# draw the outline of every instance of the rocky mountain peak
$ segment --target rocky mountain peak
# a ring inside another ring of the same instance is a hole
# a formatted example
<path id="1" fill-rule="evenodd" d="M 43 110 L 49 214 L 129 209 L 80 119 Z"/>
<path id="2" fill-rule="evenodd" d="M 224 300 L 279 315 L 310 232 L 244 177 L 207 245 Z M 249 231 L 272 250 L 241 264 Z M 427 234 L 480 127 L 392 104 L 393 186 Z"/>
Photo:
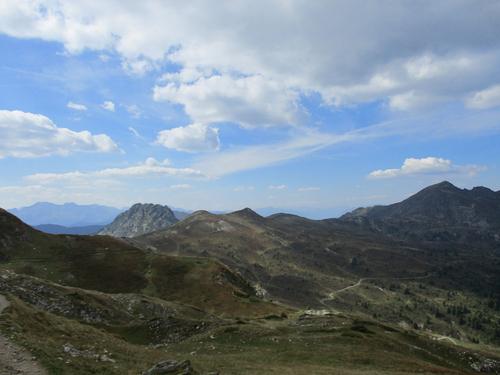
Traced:
<path id="1" fill-rule="evenodd" d="M 477 238 L 481 238 L 484 243 L 497 238 L 500 227 L 500 195 L 487 188 L 483 187 L 476 187 L 470 190 L 466 189 L 460 189 L 449 182 L 445 181 L 426 188 L 401 202 L 386 206 L 377 206 L 365 208 L 359 208 L 341 217 L 341 220 L 358 223 L 382 232 L 389 233 L 393 236 L 398 237 L 421 239 L 447 239 L 451 238 L 455 241 L 463 242 Z"/>
<path id="2" fill-rule="evenodd" d="M 163 206 L 158 204 L 148 204 L 136 203 L 131 208 L 117 216 L 115 220 L 110 224 L 104 227 L 98 234 L 103 235 L 109 235 L 117 237 L 134 237 L 169 227 L 178 221 L 171 209 L 167 206 Z"/>

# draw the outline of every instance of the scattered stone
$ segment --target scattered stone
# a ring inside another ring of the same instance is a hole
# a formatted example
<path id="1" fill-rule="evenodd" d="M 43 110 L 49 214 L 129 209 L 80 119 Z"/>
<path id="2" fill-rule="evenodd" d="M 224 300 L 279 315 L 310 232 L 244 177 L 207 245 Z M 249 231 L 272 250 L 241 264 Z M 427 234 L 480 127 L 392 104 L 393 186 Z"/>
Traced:
<path id="1" fill-rule="evenodd" d="M 155 365 L 145 372 L 143 372 L 143 375 L 161 375 L 165 374 L 178 375 L 197 375 L 198 373 L 193 369 L 189 360 L 185 360 L 181 362 L 173 360 L 167 360 L 160 362 Z"/>

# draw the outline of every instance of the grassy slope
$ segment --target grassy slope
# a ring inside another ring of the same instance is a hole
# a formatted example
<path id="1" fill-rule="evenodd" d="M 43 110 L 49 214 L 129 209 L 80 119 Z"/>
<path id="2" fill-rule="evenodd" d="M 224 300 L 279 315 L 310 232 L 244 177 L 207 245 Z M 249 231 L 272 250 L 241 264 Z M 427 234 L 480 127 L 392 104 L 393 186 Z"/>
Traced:
<path id="1" fill-rule="evenodd" d="M 0 330 L 33 352 L 52 374 L 137 374 L 160 360 L 169 359 L 190 359 L 199 371 L 219 370 L 223 374 L 394 374 L 463 374 L 472 373 L 470 366 L 478 356 L 470 350 L 426 339 L 417 335 L 366 321 L 355 321 L 343 315 L 326 318 L 292 316 L 286 320 L 252 320 L 245 324 L 229 324 L 218 326 L 176 344 L 155 349 L 147 346 L 135 345 L 105 331 L 50 313 L 40 311 L 17 299 L 12 299 L 12 305 L 0 318 Z M 68 344 L 85 354 L 72 355 L 63 351 L 63 346 Z M 105 354 L 117 362 L 107 362 L 94 358 L 95 354 Z"/>
<path id="2" fill-rule="evenodd" d="M 139 249 L 121 240 L 105 236 L 48 235 L 34 230 L 10 215 L 0 215 L 0 250 L 1 256 L 0 269 L 12 269 L 16 272 L 35 276 L 62 284 L 109 293 L 142 293 L 155 297 L 194 305 L 211 312 L 223 314 L 257 316 L 278 311 L 276 306 L 251 296 L 253 291 L 246 281 L 215 260 L 186 257 L 175 257 L 153 253 Z"/>
<path id="3" fill-rule="evenodd" d="M 237 269 L 250 280 L 263 286 L 277 300 L 302 308 L 309 306 L 320 308 L 327 306 L 346 312 L 356 311 L 389 323 L 416 325 L 460 340 L 500 343 L 500 303 L 499 276 L 500 255 L 496 252 L 429 249 L 396 242 L 334 220 L 317 221 L 281 214 L 264 219 L 247 210 L 231 214 L 215 215 L 204 212 L 195 214 L 171 228 L 138 238 L 146 246 L 153 246 L 160 251 L 175 255 L 185 254 L 214 257 Z M 354 288 L 330 301 L 323 300 L 332 292 L 354 284 L 362 278 L 371 279 L 360 288 Z M 455 310 L 463 305 L 470 305 L 470 311 L 460 317 Z"/>

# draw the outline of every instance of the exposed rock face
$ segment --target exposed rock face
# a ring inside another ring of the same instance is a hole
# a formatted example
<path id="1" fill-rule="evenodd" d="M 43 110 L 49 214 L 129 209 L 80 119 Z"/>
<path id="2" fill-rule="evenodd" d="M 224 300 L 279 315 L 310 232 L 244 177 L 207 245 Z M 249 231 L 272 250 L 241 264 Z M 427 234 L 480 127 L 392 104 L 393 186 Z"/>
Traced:
<path id="1" fill-rule="evenodd" d="M 342 221 L 354 222 L 395 237 L 405 239 L 416 239 L 430 241 L 441 241 L 464 242 L 468 241 L 481 242 L 500 241 L 500 192 L 496 192 L 484 187 L 476 187 L 470 190 L 460 189 L 446 181 L 428 187 L 407 199 L 401 202 L 386 206 L 376 206 L 364 208 L 359 208 L 341 217 Z"/>
<path id="2" fill-rule="evenodd" d="M 165 374 L 178 375 L 193 375 L 198 374 L 192 367 L 189 360 L 185 360 L 180 362 L 173 360 L 168 360 L 158 363 L 142 374 L 147 375 L 161 375 Z"/>
<path id="3" fill-rule="evenodd" d="M 169 207 L 156 204 L 141 204 L 139 203 L 134 205 L 128 210 L 119 215 L 112 223 L 104 227 L 98 234 L 103 235 L 110 235 L 116 237 L 135 237 L 169 227 L 179 221 Z"/>

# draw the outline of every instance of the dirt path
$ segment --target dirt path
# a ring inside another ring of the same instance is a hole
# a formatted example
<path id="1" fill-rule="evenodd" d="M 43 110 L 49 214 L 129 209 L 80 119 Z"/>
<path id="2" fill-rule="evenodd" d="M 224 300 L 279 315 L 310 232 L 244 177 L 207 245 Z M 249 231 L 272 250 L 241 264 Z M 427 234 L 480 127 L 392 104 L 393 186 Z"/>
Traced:
<path id="1" fill-rule="evenodd" d="M 362 278 L 354 284 L 348 286 L 338 290 L 330 292 L 327 297 L 320 300 L 323 305 L 327 301 L 334 299 L 336 295 L 340 293 L 360 286 L 364 281 L 373 280 L 383 280 L 381 279 L 388 280 L 419 280 L 428 278 L 432 276 L 432 274 L 427 274 L 427 275 L 408 277 L 395 278 L 387 277 L 378 277 Z"/>
<path id="2" fill-rule="evenodd" d="M 47 375 L 47 372 L 37 363 L 35 358 L 27 351 L 10 342 L 6 337 L 0 334 L 0 374 L 5 375 Z M 9 301 L 4 296 L 0 294 L 0 314 L 10 305 Z"/>

